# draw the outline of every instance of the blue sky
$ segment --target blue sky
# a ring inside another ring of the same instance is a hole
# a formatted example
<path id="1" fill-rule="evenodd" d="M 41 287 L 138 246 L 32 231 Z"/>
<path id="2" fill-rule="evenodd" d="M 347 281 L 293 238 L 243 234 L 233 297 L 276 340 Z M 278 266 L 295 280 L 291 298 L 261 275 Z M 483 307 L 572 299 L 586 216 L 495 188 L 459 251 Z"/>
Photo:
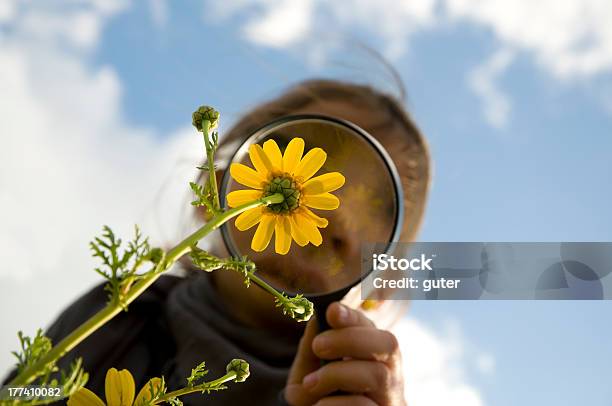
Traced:
<path id="1" fill-rule="evenodd" d="M 13 345 L 12 331 L 43 324 L 96 277 L 63 269 L 89 266 L 85 243 L 105 222 L 127 227 L 133 220 L 150 218 L 139 202 L 153 200 L 161 184 L 184 182 L 174 169 L 190 174 L 197 144 L 189 139 L 190 112 L 203 102 L 219 107 L 226 127 L 250 106 L 273 96 L 295 81 L 315 76 L 351 78 L 385 86 L 380 66 L 363 55 L 355 44 L 364 43 L 386 55 L 401 75 L 407 90 L 407 106 L 430 143 L 434 166 L 433 184 L 420 239 L 424 241 L 611 241 L 612 104 L 612 31 L 607 27 L 612 7 L 596 2 L 570 2 L 559 8 L 555 2 L 493 2 L 491 8 L 474 1 L 382 2 L 353 2 L 345 10 L 317 0 L 273 1 L 182 2 L 181 6 L 158 0 L 137 3 L 82 1 L 78 5 L 44 6 L 9 0 L 0 10 L 0 88 L 6 89 L 0 103 L 3 199 L 6 214 L 0 217 L 4 269 L 0 274 L 7 304 L 26 292 L 39 292 L 48 315 L 26 304 L 24 312 L 32 316 L 28 324 L 3 311 L 3 348 Z M 419 302 L 412 304 L 411 317 L 439 340 L 438 351 L 450 340 L 461 341 L 461 354 L 447 355 L 457 373 L 444 379 L 470 394 L 449 391 L 449 397 L 464 405 L 569 404 L 610 405 L 612 390 L 603 384 L 612 373 L 609 317 L 612 307 L 608 302 Z M 43 286 L 57 280 L 58 271 L 71 278 L 51 296 Z M 35 204 L 39 195 L 24 185 L 39 184 L 47 204 Z M 420 393 L 415 404 L 428 404 L 427 393 Z M 172 201 L 160 211 L 166 213 L 179 206 Z M 113 176 L 123 176 L 123 182 L 112 182 Z M 50 242 L 60 228 L 62 237 Z"/>
<path id="2" fill-rule="evenodd" d="M 470 88 L 467 77 L 500 46 L 499 41 L 484 28 L 460 22 L 434 30 L 413 34 L 407 52 L 391 60 L 404 79 L 408 94 L 408 106 L 430 142 L 435 163 L 435 184 L 422 237 L 426 240 L 486 240 L 490 241 L 609 240 L 612 216 L 603 215 L 611 196 L 604 184 L 612 169 L 608 156 L 612 148 L 610 134 L 612 114 L 596 91 L 599 86 L 612 86 L 612 73 L 606 72 L 587 78 L 558 80 L 535 64 L 532 56 L 516 51 L 515 61 L 500 75 L 496 85 L 511 102 L 511 110 L 502 128 L 492 127 L 483 115 L 483 100 Z M 186 111 L 205 97 L 232 115 L 238 115 L 258 100 L 272 96 L 292 82 L 315 75 L 337 74 L 341 67 L 334 62 L 346 59 L 356 65 L 341 72 L 352 77 L 368 67 L 367 62 L 360 66 L 355 63 L 355 47 L 342 49 L 321 67 L 303 65 L 306 58 L 291 50 L 252 46 L 233 25 L 240 26 L 241 18 L 203 23 L 201 7 L 170 9 L 164 28 L 147 21 L 147 3 L 143 3 L 109 22 L 94 64 L 112 64 L 124 83 L 124 112 L 133 124 L 168 130 L 184 124 Z M 359 36 L 349 31 L 351 40 L 360 41 Z M 370 41 L 372 48 L 380 41 Z M 204 76 L 216 78 L 207 82 Z"/>

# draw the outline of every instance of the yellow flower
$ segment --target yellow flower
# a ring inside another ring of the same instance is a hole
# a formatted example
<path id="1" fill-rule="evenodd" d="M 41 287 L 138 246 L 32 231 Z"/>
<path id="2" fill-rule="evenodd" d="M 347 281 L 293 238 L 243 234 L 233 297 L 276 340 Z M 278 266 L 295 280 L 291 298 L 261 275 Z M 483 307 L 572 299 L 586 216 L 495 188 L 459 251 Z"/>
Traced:
<path id="1" fill-rule="evenodd" d="M 304 155 L 304 140 L 300 138 L 293 138 L 282 155 L 275 140 L 268 140 L 262 146 L 255 144 L 249 148 L 249 156 L 254 168 L 238 163 L 231 164 L 230 174 L 239 183 L 252 189 L 233 191 L 226 196 L 229 207 L 235 207 L 254 200 L 280 192 L 286 197 L 282 203 L 251 209 L 236 217 L 235 225 L 239 230 L 244 231 L 258 225 L 250 247 L 255 251 L 262 251 L 268 246 L 273 234 L 275 234 L 275 251 L 280 254 L 287 254 L 294 239 L 301 247 L 311 243 L 318 247 L 323 241 L 319 228 L 326 228 L 328 221 L 312 212 L 309 208 L 325 210 L 335 210 L 339 205 L 339 199 L 330 193 L 340 188 L 345 182 L 345 177 L 338 172 L 327 173 L 313 178 L 325 162 L 328 155 L 320 148 L 313 148 Z"/>
<path id="2" fill-rule="evenodd" d="M 153 385 L 155 391 L 159 391 L 164 382 L 159 378 L 153 378 L 147 382 L 139 392 L 134 401 L 135 389 L 134 379 L 128 369 L 119 371 L 113 367 L 107 371 L 105 383 L 106 406 L 138 406 L 151 400 L 150 385 Z M 70 397 L 67 403 L 68 406 L 105 406 L 104 402 L 90 390 L 85 388 L 81 388 Z"/>

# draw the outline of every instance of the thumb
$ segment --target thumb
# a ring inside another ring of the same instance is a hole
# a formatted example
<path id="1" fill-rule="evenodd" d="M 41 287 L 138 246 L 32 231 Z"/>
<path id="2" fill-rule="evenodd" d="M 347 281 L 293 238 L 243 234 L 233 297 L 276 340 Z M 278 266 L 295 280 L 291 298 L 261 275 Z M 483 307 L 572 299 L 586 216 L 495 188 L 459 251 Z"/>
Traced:
<path id="1" fill-rule="evenodd" d="M 312 342 L 314 338 L 318 333 L 317 323 L 315 319 L 316 315 L 308 322 L 303 335 L 299 343 L 298 349 L 289 374 L 288 380 L 287 384 L 301 384 L 303 377 L 320 367 L 320 362 L 319 358 L 315 356 L 312 350 Z"/>
<path id="2" fill-rule="evenodd" d="M 312 342 L 318 331 L 317 324 L 313 317 L 308 323 L 299 344 L 297 352 L 290 371 L 286 387 L 284 391 L 285 401 L 291 405 L 308 405 L 314 403 L 309 394 L 305 390 L 302 385 L 303 377 L 314 371 L 320 367 L 320 360 L 316 357 L 312 351 Z"/>

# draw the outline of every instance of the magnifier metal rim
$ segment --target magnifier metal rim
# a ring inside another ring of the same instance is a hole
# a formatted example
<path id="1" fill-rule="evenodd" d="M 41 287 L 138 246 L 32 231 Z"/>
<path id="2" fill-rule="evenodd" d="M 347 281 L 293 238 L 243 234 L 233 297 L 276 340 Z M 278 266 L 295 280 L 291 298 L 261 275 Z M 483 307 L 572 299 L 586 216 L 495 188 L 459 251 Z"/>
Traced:
<path id="1" fill-rule="evenodd" d="M 381 156 L 391 175 L 393 185 L 395 190 L 396 204 L 397 209 L 394 227 L 390 240 L 385 248 L 385 253 L 391 253 L 392 249 L 400 235 L 404 217 L 403 194 L 403 190 L 397 168 L 389 155 L 379 142 L 374 137 L 358 126 L 346 120 L 319 114 L 301 114 L 285 116 L 272 121 L 253 132 L 234 153 L 229 161 L 228 168 L 238 155 L 243 156 L 248 152 L 248 148 L 272 128 L 289 123 L 298 123 L 302 121 L 308 121 L 331 122 L 342 127 L 347 127 L 363 137 L 378 153 Z M 221 233 L 224 241 L 231 255 L 236 256 L 244 255 L 239 252 L 233 240 L 230 235 L 229 222 L 225 222 L 221 227 Z M 222 180 L 220 193 L 222 201 L 222 206 L 226 208 L 226 194 L 228 185 L 231 178 L 230 172 L 226 168 Z M 334 291 L 318 294 L 303 294 L 307 297 L 334 295 L 347 288 L 343 287 Z M 372 269 L 370 269 L 367 274 L 362 276 L 359 280 L 371 273 Z M 295 294 L 295 292 L 286 292 Z M 354 284 L 349 287 L 356 286 Z"/>

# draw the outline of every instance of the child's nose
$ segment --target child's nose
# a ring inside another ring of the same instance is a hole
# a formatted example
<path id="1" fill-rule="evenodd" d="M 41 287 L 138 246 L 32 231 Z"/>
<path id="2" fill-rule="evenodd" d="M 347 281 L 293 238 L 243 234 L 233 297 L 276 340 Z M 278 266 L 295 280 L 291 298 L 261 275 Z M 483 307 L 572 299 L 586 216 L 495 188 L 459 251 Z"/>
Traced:
<path id="1" fill-rule="evenodd" d="M 359 259 L 360 251 L 360 241 L 361 237 L 358 232 L 352 231 L 344 221 L 335 213 L 330 216 L 328 216 L 329 224 L 325 231 L 324 240 L 327 238 L 329 245 L 344 262 L 351 262 Z"/>

